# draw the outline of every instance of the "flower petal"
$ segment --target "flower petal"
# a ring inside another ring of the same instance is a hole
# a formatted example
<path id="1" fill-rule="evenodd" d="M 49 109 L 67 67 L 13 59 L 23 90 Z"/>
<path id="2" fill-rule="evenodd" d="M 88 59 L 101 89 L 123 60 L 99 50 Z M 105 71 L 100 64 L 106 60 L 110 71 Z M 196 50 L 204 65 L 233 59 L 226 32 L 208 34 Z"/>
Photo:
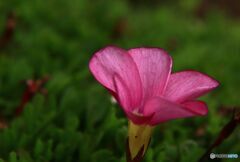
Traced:
<path id="1" fill-rule="evenodd" d="M 152 117 L 153 114 L 148 114 L 150 115 L 145 116 L 138 114 L 134 113 L 134 110 L 130 108 L 132 108 L 131 102 L 132 103 L 131 99 L 130 92 L 127 88 L 120 76 L 116 75 L 114 77 L 114 83 L 116 91 L 117 96 L 116 97 L 118 98 L 116 98 L 119 103 L 123 109 L 128 118 L 129 119 L 136 124 L 144 124 L 148 122 L 149 122 Z"/>
<path id="2" fill-rule="evenodd" d="M 110 90 L 116 93 L 116 85 L 114 85 L 119 83 L 120 82 L 115 83 L 114 78 L 117 74 L 121 80 L 121 84 L 125 84 L 126 88 L 121 88 L 121 93 L 125 94 L 123 93 L 129 94 L 131 103 L 127 103 L 134 107 L 138 106 L 140 104 L 142 97 L 142 89 L 141 82 L 138 71 L 136 65 L 130 55 L 124 50 L 120 48 L 112 46 L 109 46 L 95 53 L 91 60 L 90 59 L 89 67 L 95 78 L 104 86 Z M 129 91 L 127 92 L 122 92 L 124 90 Z M 123 85 L 119 85 L 120 87 Z M 124 105 L 126 104 L 125 102 Z"/>
<path id="3" fill-rule="evenodd" d="M 170 76 L 166 90 L 164 94 L 165 97 L 172 101 L 175 101 L 179 103 L 189 100 L 195 99 L 207 93 L 215 88 L 220 84 L 215 80 L 206 75 L 196 71 L 182 71 L 184 72 L 179 72 L 175 73 Z"/>
<path id="4" fill-rule="evenodd" d="M 127 117 L 128 115 L 128 119 L 129 119 L 134 123 L 138 125 L 144 125 L 149 123 L 153 116 L 153 114 L 152 114 L 145 116 L 141 116 L 136 114 L 132 112 L 126 112 Z"/>
<path id="5" fill-rule="evenodd" d="M 163 122 L 174 119 L 180 118 L 184 118 L 189 117 L 206 115 L 208 111 L 207 106 L 204 102 L 200 101 L 191 101 L 185 102 L 182 104 L 178 104 L 159 97 L 154 97 L 147 102 L 144 108 L 145 111 L 144 114 L 147 115 L 154 113 L 154 114 L 150 122 L 148 123 L 151 125 L 156 125 Z"/>
<path id="6" fill-rule="evenodd" d="M 163 92 L 166 86 L 167 81 L 171 72 L 172 60 L 170 56 L 163 49 L 157 48 L 134 48 L 136 49 L 131 49 L 128 51 L 132 57 L 136 64 L 142 81 L 143 91 L 143 95 L 145 99 L 152 98 L 150 97 L 156 96 L 160 96 Z"/>

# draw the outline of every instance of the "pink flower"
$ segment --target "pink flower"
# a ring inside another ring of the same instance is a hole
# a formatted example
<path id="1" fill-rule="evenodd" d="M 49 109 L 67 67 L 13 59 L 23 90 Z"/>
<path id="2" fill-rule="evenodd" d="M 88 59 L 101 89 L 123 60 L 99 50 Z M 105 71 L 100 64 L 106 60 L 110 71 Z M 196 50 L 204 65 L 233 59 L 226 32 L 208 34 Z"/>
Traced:
<path id="1" fill-rule="evenodd" d="M 123 109 L 128 118 L 134 123 L 139 125 L 142 124 L 153 126 L 166 121 L 174 119 L 206 115 L 208 111 L 207 106 L 203 101 L 195 100 L 199 97 L 207 93 L 217 87 L 220 84 L 215 80 L 206 75 L 196 71 L 184 71 L 175 73 L 171 73 L 172 59 L 163 49 L 157 48 L 146 48 L 144 47 L 131 49 L 127 51 L 117 47 L 109 46 L 97 52 L 96 52 L 90 61 L 89 67 L 95 78 L 105 87 L 111 92 Z"/>

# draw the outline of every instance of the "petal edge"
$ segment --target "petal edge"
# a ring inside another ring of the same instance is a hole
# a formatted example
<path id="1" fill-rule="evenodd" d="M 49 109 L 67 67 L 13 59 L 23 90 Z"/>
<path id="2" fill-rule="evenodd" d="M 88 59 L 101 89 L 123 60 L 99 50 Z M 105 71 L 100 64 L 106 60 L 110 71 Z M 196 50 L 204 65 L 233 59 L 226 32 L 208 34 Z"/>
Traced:
<path id="1" fill-rule="evenodd" d="M 196 71 L 182 71 L 172 74 L 169 79 L 169 80 L 164 96 L 170 100 L 173 101 L 180 103 L 188 100 L 192 100 L 197 98 L 207 93 L 216 88 L 219 84 L 220 83 L 207 75 Z"/>

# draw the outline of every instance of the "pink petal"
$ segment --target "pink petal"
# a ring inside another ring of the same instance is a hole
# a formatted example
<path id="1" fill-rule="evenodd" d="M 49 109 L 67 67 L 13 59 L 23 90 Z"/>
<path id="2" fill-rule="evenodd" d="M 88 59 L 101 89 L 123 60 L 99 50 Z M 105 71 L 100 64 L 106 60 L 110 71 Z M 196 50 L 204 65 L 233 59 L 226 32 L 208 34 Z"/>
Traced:
<path id="1" fill-rule="evenodd" d="M 145 116 L 138 114 L 137 114 L 132 111 L 135 111 L 131 109 L 132 107 L 131 103 L 132 103 L 131 99 L 130 92 L 127 88 L 122 79 L 117 75 L 115 75 L 114 78 L 114 84 L 116 87 L 117 98 L 118 102 L 119 102 L 128 118 L 129 119 L 136 124 L 144 124 L 148 122 L 149 122 L 152 117 L 153 114 L 148 114 L 150 115 Z"/>
<path id="2" fill-rule="evenodd" d="M 208 111 L 207 106 L 204 102 L 200 101 L 189 101 L 182 104 L 178 104 L 159 97 L 154 97 L 147 102 L 144 108 L 144 114 L 148 116 L 150 114 L 154 113 L 154 114 L 150 122 L 148 123 L 151 125 L 156 125 L 163 122 L 174 119 L 180 118 L 184 118 L 189 117 L 206 115 Z"/>
<path id="3" fill-rule="evenodd" d="M 114 96 L 120 105 L 124 110 L 125 111 L 130 111 L 130 110 L 132 107 L 132 99 L 131 92 L 126 85 L 121 77 L 116 74 L 116 75 L 113 76 L 114 86 L 115 91 L 113 96 Z"/>
<path id="4" fill-rule="evenodd" d="M 134 123 L 139 125 L 148 124 L 151 120 L 153 116 L 153 114 L 147 115 L 149 116 L 144 116 L 136 114 L 132 112 L 126 112 L 126 113 L 128 117 L 128 119 L 129 119 Z"/>
<path id="5" fill-rule="evenodd" d="M 143 91 L 143 95 L 145 99 L 150 98 L 154 96 L 160 96 L 164 90 L 168 79 L 171 72 L 172 60 L 170 56 L 163 50 L 158 48 L 134 48 L 136 49 L 131 49 L 128 51 L 134 60 L 136 64 L 142 81 Z"/>
<path id="6" fill-rule="evenodd" d="M 187 100 L 191 100 L 201 96 L 207 93 L 215 88 L 220 84 L 215 80 L 206 75 L 196 71 L 184 71 L 182 72 L 178 72 L 171 75 L 168 82 L 164 96 L 170 100 L 175 101 L 179 103 L 183 102 Z"/>
<path id="7" fill-rule="evenodd" d="M 116 86 L 117 88 L 118 86 L 120 95 L 126 94 L 130 95 L 128 100 L 132 103 L 125 103 L 128 101 L 122 101 L 124 106 L 125 105 L 132 106 L 133 108 L 137 107 L 140 103 L 142 98 L 142 89 L 141 82 L 138 71 L 136 65 L 130 55 L 124 50 L 120 48 L 112 46 L 109 46 L 95 53 L 91 60 L 90 59 L 89 67 L 94 76 L 100 83 L 111 91 L 117 93 Z M 114 81 L 114 77 L 115 77 L 118 76 L 121 81 Z M 124 84 L 125 88 L 122 88 Z M 128 92 L 123 92 L 123 91 L 127 91 Z"/>

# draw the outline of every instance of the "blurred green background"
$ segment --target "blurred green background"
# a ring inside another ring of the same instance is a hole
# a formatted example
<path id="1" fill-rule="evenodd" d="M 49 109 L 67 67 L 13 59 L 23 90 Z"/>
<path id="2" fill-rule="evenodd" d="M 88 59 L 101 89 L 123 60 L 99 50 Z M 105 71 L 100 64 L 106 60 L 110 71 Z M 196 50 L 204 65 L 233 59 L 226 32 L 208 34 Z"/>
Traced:
<path id="1" fill-rule="evenodd" d="M 165 48 L 174 59 L 173 70 L 178 71 L 192 69 L 203 72 L 217 79 L 222 84 L 219 88 L 203 98 L 209 106 L 209 115 L 204 117 L 174 120 L 160 125 L 156 128 L 144 162 L 193 162 L 198 160 L 216 138 L 220 130 L 230 119 L 232 115 L 232 108 L 240 106 L 240 11 L 240 5 L 238 0 L 215 0 L 210 2 L 206 0 L 165 0 L 160 1 L 126 0 L 53 0 L 46 1 L 37 0 L 0 0 L 0 118 L 0 162 L 108 162 L 125 161 L 125 142 L 127 135 L 127 120 L 119 106 L 111 102 L 109 93 L 95 81 L 88 69 L 88 61 L 95 51 L 109 44 L 114 44 L 125 49 L 142 46 L 153 46 Z M 36 92 L 28 101 L 20 115 L 16 116 L 15 113 L 22 101 L 27 88 L 25 81 L 31 79 L 39 79 L 48 76 L 49 80 L 43 86 L 45 93 Z M 240 153 L 240 131 L 238 127 L 230 137 L 214 150 L 215 153 Z M 221 159 L 225 162 L 234 160 Z"/>

